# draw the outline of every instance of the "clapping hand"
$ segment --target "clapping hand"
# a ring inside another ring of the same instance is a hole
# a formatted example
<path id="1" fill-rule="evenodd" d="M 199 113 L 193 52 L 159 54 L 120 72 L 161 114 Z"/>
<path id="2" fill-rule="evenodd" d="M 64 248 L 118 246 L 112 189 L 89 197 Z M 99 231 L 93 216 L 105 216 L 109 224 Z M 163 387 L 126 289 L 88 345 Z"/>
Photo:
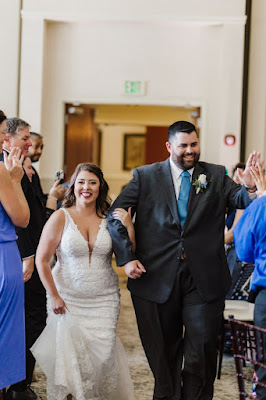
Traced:
<path id="1" fill-rule="evenodd" d="M 246 168 L 243 172 L 238 167 L 237 171 L 240 178 L 244 185 L 248 188 L 253 189 L 255 190 L 256 186 L 256 184 L 254 180 L 254 176 L 252 175 L 251 170 L 252 169 L 258 172 L 259 171 L 259 167 L 263 168 L 264 161 L 261 156 L 261 153 L 255 151 L 250 154 L 246 164 Z"/>
<path id="2" fill-rule="evenodd" d="M 24 174 L 23 167 L 22 169 L 22 165 L 24 158 L 24 157 L 21 153 L 21 149 L 17 147 L 13 147 L 8 156 L 5 151 L 4 154 L 4 163 L 6 168 L 9 172 L 12 180 L 18 182 L 20 182 Z"/>
<path id="3" fill-rule="evenodd" d="M 266 194 L 266 177 L 263 173 L 262 167 L 260 166 L 259 165 L 258 169 L 251 167 L 251 168 L 250 172 L 252 176 L 254 181 L 257 188 L 256 195 L 257 193 L 257 197 L 265 196 Z"/>

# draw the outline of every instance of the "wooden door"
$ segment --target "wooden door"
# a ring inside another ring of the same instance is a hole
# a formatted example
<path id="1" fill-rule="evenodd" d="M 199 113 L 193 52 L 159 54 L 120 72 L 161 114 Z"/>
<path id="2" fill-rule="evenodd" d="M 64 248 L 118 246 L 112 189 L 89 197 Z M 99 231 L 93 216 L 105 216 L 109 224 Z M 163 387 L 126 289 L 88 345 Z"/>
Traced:
<path id="1" fill-rule="evenodd" d="M 95 156 L 96 132 L 93 120 L 94 114 L 94 110 L 87 105 L 74 106 L 70 104 L 66 104 L 65 121 L 65 147 L 64 168 L 66 179 L 68 181 L 78 164 L 84 162 L 95 162 L 96 154 Z"/>
<path id="2" fill-rule="evenodd" d="M 169 154 L 166 148 L 165 144 L 168 139 L 168 127 L 164 126 L 147 126 L 146 143 L 146 157 L 145 164 L 151 164 L 151 163 L 163 161 L 168 158 Z"/>

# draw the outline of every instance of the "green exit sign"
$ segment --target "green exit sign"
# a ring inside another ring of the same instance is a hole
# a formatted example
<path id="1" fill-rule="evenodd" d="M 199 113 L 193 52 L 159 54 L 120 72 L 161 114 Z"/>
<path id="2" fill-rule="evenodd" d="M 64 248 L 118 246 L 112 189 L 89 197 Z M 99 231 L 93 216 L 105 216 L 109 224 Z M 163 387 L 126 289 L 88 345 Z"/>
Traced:
<path id="1" fill-rule="evenodd" d="M 146 82 L 144 81 L 136 81 L 126 80 L 124 83 L 124 94 L 129 95 L 135 95 L 144 96 L 146 93 Z"/>

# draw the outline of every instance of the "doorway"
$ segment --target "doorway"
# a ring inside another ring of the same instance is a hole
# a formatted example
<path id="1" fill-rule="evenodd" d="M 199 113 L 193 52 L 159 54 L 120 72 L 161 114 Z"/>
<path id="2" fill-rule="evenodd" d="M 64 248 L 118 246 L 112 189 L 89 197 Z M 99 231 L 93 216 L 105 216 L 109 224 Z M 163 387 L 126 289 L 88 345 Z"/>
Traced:
<path id="1" fill-rule="evenodd" d="M 178 120 L 186 120 L 192 122 L 199 131 L 201 111 L 200 107 L 155 106 L 147 105 L 83 104 L 68 104 L 66 106 L 65 129 L 65 172 L 68 180 L 78 163 L 87 161 L 92 162 L 100 166 L 114 196 L 118 195 L 123 187 L 130 179 L 130 166 L 137 167 L 141 165 L 165 160 L 169 155 L 165 147 L 168 133 L 168 126 Z M 134 157 L 137 161 L 134 166 Z M 129 150 L 132 145 L 132 151 Z"/>
<path id="2" fill-rule="evenodd" d="M 64 169 L 66 180 L 69 180 L 75 169 L 78 164 L 84 162 L 93 162 L 97 163 L 97 157 L 98 151 L 96 150 L 99 138 L 94 122 L 94 109 L 89 105 L 81 105 L 65 104 L 65 135 L 64 158 Z"/>

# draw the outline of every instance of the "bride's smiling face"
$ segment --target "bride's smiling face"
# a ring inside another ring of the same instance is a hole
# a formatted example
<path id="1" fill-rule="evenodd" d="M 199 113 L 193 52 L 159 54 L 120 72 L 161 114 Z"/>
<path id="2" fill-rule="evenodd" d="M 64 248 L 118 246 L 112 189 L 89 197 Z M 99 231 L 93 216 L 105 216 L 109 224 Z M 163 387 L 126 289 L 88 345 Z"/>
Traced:
<path id="1" fill-rule="evenodd" d="M 75 182 L 74 188 L 74 192 L 77 204 L 79 201 L 83 204 L 89 205 L 93 203 L 96 203 L 96 201 L 99 195 L 100 183 L 98 177 L 93 173 L 86 171 L 81 171 L 78 175 Z"/>

